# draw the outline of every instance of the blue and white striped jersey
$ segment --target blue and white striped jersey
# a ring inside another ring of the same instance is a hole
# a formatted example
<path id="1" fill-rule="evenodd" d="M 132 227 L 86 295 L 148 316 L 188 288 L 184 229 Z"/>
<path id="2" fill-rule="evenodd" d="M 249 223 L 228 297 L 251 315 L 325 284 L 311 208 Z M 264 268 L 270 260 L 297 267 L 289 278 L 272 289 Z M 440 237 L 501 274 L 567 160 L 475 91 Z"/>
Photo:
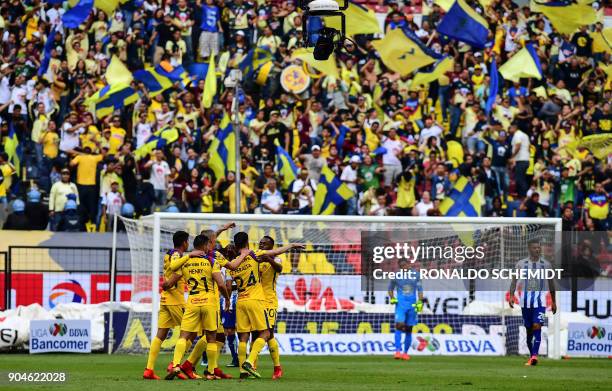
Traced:
<path id="1" fill-rule="evenodd" d="M 519 302 L 522 308 L 533 308 L 546 307 L 546 294 L 549 289 L 549 285 L 548 280 L 541 278 L 527 278 L 518 280 L 516 290 L 520 293 Z M 543 270 L 551 268 L 551 264 L 541 257 L 536 262 L 529 258 L 522 259 L 516 264 L 515 268 L 519 270 Z"/>

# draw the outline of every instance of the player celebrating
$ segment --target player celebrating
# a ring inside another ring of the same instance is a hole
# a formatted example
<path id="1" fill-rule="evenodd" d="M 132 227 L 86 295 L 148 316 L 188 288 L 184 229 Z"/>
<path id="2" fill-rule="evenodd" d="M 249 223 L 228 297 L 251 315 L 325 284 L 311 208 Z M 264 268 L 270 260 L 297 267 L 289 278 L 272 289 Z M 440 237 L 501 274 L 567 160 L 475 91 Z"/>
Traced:
<path id="1" fill-rule="evenodd" d="M 158 329 L 157 334 L 152 340 L 146 367 L 143 374 L 143 379 L 156 380 L 160 379 L 154 372 L 155 362 L 158 356 L 163 342 L 167 337 L 169 329 L 180 325 L 182 319 L 184 307 L 184 282 L 180 280 L 170 285 L 168 289 L 162 291 L 160 298 L 160 306 L 158 314 Z M 164 277 L 166 281 L 170 279 L 177 264 L 181 264 L 187 261 L 191 256 L 195 257 L 205 255 L 202 251 L 195 250 L 188 254 L 183 255 L 187 250 L 189 246 L 189 234 L 184 231 L 176 231 L 173 236 L 173 244 L 174 248 L 166 253 L 164 257 L 163 270 Z"/>
<path id="2" fill-rule="evenodd" d="M 418 273 L 415 273 L 415 277 L 411 279 L 392 280 L 389 285 L 388 292 L 391 304 L 396 304 L 395 315 L 395 345 L 396 351 L 394 357 L 396 359 L 409 360 L 408 350 L 412 342 L 412 328 L 417 324 L 417 314 L 422 310 L 423 291 L 421 281 Z M 410 265 L 406 259 L 401 259 L 398 263 L 400 270 L 407 269 Z M 402 354 L 401 338 L 403 333 L 405 336 Z M 397 297 L 395 297 L 394 289 L 397 291 Z M 418 301 L 417 298 L 417 291 L 418 293 Z"/>
<path id="3" fill-rule="evenodd" d="M 231 223 L 226 224 L 217 231 L 209 230 L 203 230 L 199 234 L 209 238 L 209 249 L 207 253 L 208 259 L 212 259 L 213 263 L 218 263 L 220 268 L 227 268 L 234 266 L 229 265 L 227 260 L 220 252 L 215 249 L 219 247 L 216 241 L 218 236 L 225 230 L 235 227 L 235 223 Z M 207 338 L 201 337 L 195 345 L 187 360 L 181 365 L 181 369 L 184 374 L 191 379 L 198 379 L 199 377 L 195 372 L 194 364 L 198 362 L 199 358 L 206 355 L 207 345 Z M 217 330 L 216 339 L 217 350 L 220 354 L 224 346 L 225 338 L 223 327 L 219 321 Z M 218 366 L 213 370 L 216 377 L 223 379 L 229 379 L 233 376 L 224 373 Z M 164 286 L 173 284 L 177 281 L 182 278 L 182 275 L 174 274 L 171 279 L 164 283 Z M 219 297 L 217 286 L 215 284 L 215 297 Z M 197 333 L 192 333 L 190 340 L 195 339 Z M 208 367 L 208 361 L 202 364 Z M 183 265 L 173 265 L 174 267 Z M 177 375 L 182 377 L 182 374 Z M 224 274 L 222 269 L 222 276 Z"/>
<path id="4" fill-rule="evenodd" d="M 236 308 L 236 328 L 239 335 L 239 347 L 238 351 L 239 361 L 242 370 L 240 377 L 245 379 L 249 374 L 257 378 L 262 376 L 253 368 L 253 363 L 266 343 L 270 336 L 269 325 L 266 324 L 265 310 L 265 297 L 260 279 L 259 263 L 269 261 L 270 258 L 295 248 L 300 249 L 304 246 L 294 244 L 270 250 L 249 250 L 249 240 L 247 232 L 239 232 L 234 237 L 234 244 L 240 255 L 233 261 L 240 261 L 240 266 L 234 270 L 230 270 L 230 275 L 237 285 L 238 293 Z M 258 336 L 251 346 L 250 355 L 246 358 L 247 344 L 251 330 L 257 332 Z"/>
<path id="5" fill-rule="evenodd" d="M 517 287 L 521 296 L 519 300 L 521 307 L 524 324 L 527 334 L 527 344 L 530 354 L 530 359 L 524 364 L 527 366 L 534 366 L 538 364 L 538 356 L 541 339 L 541 328 L 545 318 L 546 304 L 546 292 L 544 279 L 536 279 L 535 278 L 522 280 L 518 284 L 516 279 L 512 279 L 508 299 L 510 307 L 514 309 L 514 293 Z M 534 270 L 551 269 L 551 264 L 541 257 L 541 246 L 539 240 L 530 240 L 528 243 L 528 258 L 523 259 L 518 262 L 515 268 L 518 270 Z M 554 280 L 548 280 L 548 288 L 550 292 L 551 300 L 551 308 L 554 315 L 557 309 L 555 294 Z"/>
<path id="6" fill-rule="evenodd" d="M 276 283 L 278 274 L 282 272 L 282 262 L 277 258 L 271 257 L 270 261 L 260 263 L 259 268 L 262 286 L 264 291 L 266 320 L 270 336 L 267 342 L 270 354 L 274 366 L 273 381 L 282 377 L 282 369 L 280 365 L 279 345 L 277 341 L 274 337 L 274 333 L 278 304 L 276 289 Z M 266 251 L 272 250 L 274 246 L 274 240 L 269 236 L 263 236 L 259 243 L 259 249 Z"/>
<path id="7" fill-rule="evenodd" d="M 165 379 L 170 380 L 182 372 L 181 366 L 179 364 L 187 348 L 187 341 L 193 334 L 203 330 L 203 336 L 207 341 L 206 352 L 209 359 L 208 364 L 208 369 L 205 376 L 207 380 L 219 379 L 214 373 L 217 363 L 217 353 L 216 334 L 218 326 L 219 313 L 218 300 L 216 289 L 218 289 L 228 301 L 229 296 L 226 290 L 219 263 L 214 261 L 210 256 L 191 257 L 180 269 L 183 277 L 188 286 L 188 297 L 181 325 L 181 333 L 175 348 L 173 361 L 174 365 L 172 372 Z M 194 248 L 206 254 L 212 246 L 209 238 L 203 235 L 198 235 L 194 240 Z"/>

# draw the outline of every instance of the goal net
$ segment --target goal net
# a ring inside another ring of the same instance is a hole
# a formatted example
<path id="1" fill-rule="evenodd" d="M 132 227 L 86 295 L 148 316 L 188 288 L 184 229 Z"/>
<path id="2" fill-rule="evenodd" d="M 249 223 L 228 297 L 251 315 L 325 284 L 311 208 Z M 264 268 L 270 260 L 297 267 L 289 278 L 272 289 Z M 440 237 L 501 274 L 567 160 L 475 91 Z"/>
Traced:
<path id="1" fill-rule="evenodd" d="M 221 234 L 217 240 L 225 247 L 237 231 L 247 232 L 253 249 L 263 235 L 270 235 L 279 246 L 291 243 L 304 243 L 306 250 L 281 255 L 283 270 L 277 281 L 277 293 L 279 301 L 276 332 L 285 352 L 334 354 L 363 353 L 383 353 L 393 339 L 395 306 L 390 303 L 387 291 L 388 281 L 376 281 L 371 276 L 376 268 L 379 273 L 397 266 L 397 256 L 389 263 L 378 263 L 366 258 L 365 248 L 382 235 L 385 241 L 401 240 L 424 248 L 437 247 L 453 250 L 449 262 L 441 264 L 439 259 L 447 256 L 435 252 L 420 257 L 416 266 L 438 272 L 442 269 L 463 273 L 467 262 L 456 262 L 458 246 L 480 248 L 485 256 L 469 261 L 470 268 L 491 270 L 495 268 L 514 267 L 518 261 L 528 256 L 528 243 L 535 239 L 542 244 L 542 257 L 555 258 L 560 228 L 560 219 L 382 217 L 255 215 L 157 213 L 137 220 L 122 219 L 128 235 L 131 259 L 132 293 L 127 332 L 118 339 L 118 352 L 142 353 L 148 349 L 149 339 L 135 337 L 135 329 L 152 336 L 156 333 L 163 260 L 164 253 L 172 247 L 172 234 L 178 230 L 186 231 L 193 237 L 203 230 L 216 230 L 230 222 L 236 222 L 236 227 Z M 483 353 L 506 354 L 527 354 L 526 335 L 519 306 L 511 309 L 508 304 L 510 280 L 451 280 L 441 279 L 423 280 L 424 307 L 413 330 L 412 354 L 476 354 Z M 548 307 L 540 352 L 556 358 L 559 354 L 559 332 L 553 333 L 554 318 Z M 176 333 L 162 345 L 162 349 L 173 349 Z M 362 349 L 366 336 L 374 340 L 367 351 Z M 354 346 L 343 339 L 349 336 L 359 341 Z M 348 343 L 346 351 L 334 350 L 343 342 Z M 486 345 L 495 350 L 487 352 Z"/>

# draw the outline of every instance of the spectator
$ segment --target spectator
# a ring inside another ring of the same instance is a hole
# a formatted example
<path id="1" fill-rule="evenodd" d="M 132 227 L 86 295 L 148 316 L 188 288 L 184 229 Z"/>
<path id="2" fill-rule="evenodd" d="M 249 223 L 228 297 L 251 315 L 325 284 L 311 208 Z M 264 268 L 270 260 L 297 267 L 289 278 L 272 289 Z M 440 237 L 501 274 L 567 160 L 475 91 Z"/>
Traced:
<path id="1" fill-rule="evenodd" d="M 277 214 L 282 213 L 282 207 L 284 203 L 283 197 L 279 191 L 276 186 L 276 180 L 273 178 L 269 178 L 267 182 L 266 190 L 263 191 L 261 199 L 262 213 L 267 214 Z"/>
<path id="2" fill-rule="evenodd" d="M 155 191 L 155 205 L 160 208 L 166 206 L 169 181 L 170 169 L 168 164 L 165 160 L 164 154 L 162 150 L 156 150 L 154 153 L 154 158 L 148 161 L 144 166 L 145 169 L 150 169 L 150 173 L 151 183 Z"/>
<path id="3" fill-rule="evenodd" d="M 429 192 L 424 190 L 421 200 L 417 203 L 413 212 L 414 215 L 417 216 L 423 217 L 427 216 L 427 212 L 435 207 L 431 200 L 431 196 Z"/>
<path id="4" fill-rule="evenodd" d="M 119 190 L 119 185 L 117 181 L 112 182 L 110 191 L 104 194 L 102 198 L 102 213 L 105 217 L 106 223 L 106 231 L 111 231 L 113 226 L 114 216 L 117 215 L 117 216 L 121 215 L 121 210 L 126 200 Z"/>
<path id="5" fill-rule="evenodd" d="M 96 176 L 98 163 L 102 161 L 103 156 L 99 154 L 93 154 L 90 148 L 86 147 L 83 153 L 78 153 L 72 160 L 70 165 L 77 168 L 76 179 L 76 183 L 81 205 L 87 214 L 89 221 L 95 222 L 97 211 Z"/>
<path id="6" fill-rule="evenodd" d="M 340 177 L 340 180 L 345 183 L 349 189 L 353 192 L 353 196 L 347 200 L 347 215 L 355 215 L 357 212 L 357 202 L 358 194 L 357 190 L 358 172 L 358 166 L 361 162 L 361 158 L 357 155 L 353 155 L 349 161 L 349 165 L 345 166 Z"/>
<path id="7" fill-rule="evenodd" d="M 69 195 L 73 196 L 75 205 L 78 205 L 78 189 L 76 185 L 70 181 L 70 173 L 69 169 L 65 168 L 61 170 L 61 180 L 55 183 L 51 189 L 49 203 L 50 229 L 53 231 L 59 230 L 59 225 L 62 219 L 62 213 L 66 204 Z"/>
<path id="8" fill-rule="evenodd" d="M 511 158 L 514 164 L 514 173 L 518 195 L 521 199 L 526 196 L 529 185 L 527 178 L 527 169 L 529 168 L 530 154 L 529 148 L 530 146 L 530 142 L 529 137 L 516 126 L 516 123 L 509 126 L 509 132 L 512 137 L 512 151 Z"/>

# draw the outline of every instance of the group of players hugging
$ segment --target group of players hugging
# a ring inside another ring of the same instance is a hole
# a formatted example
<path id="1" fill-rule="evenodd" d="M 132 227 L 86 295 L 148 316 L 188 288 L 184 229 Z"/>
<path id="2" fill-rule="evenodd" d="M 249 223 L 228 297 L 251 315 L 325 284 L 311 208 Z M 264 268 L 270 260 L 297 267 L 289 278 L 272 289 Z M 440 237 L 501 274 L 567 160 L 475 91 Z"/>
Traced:
<path id="1" fill-rule="evenodd" d="M 153 338 L 143 379 L 160 380 L 153 370 L 162 344 L 171 329 L 180 326 L 180 335 L 175 347 L 172 363 L 168 364 L 166 379 L 198 379 L 203 377 L 209 380 L 232 378 L 218 367 L 218 358 L 227 338 L 234 366 L 240 366 L 240 378 L 261 377 L 256 368 L 258 355 L 267 343 L 274 366 L 273 379 L 280 379 L 283 373 L 280 364 L 279 347 L 273 332 L 275 325 L 278 302 L 276 292 L 276 280 L 283 267 L 277 256 L 293 249 L 303 249 L 303 245 L 295 244 L 274 248 L 274 240 L 268 236 L 261 237 L 257 250 L 250 250 L 248 233 L 239 232 L 234 235 L 233 243 L 223 248 L 217 244 L 217 235 L 236 226 L 230 222 L 217 231 L 203 230 L 193 241 L 193 250 L 189 253 L 189 233 L 180 230 L 173 234 L 173 248 L 164 255 L 163 273 L 164 278 L 160 300 L 157 335 Z M 203 376 L 196 374 L 195 367 L 205 353 L 208 365 Z M 185 362 L 181 361 L 197 336 L 200 337 Z M 238 335 L 238 352 L 235 351 L 235 331 Z M 247 358 L 247 343 L 251 337 L 250 351 Z M 185 286 L 188 293 L 185 300 Z"/>
<path id="2" fill-rule="evenodd" d="M 189 233 L 180 230 L 173 234 L 173 248 L 164 256 L 162 289 L 158 319 L 158 331 L 152 342 L 143 379 L 160 380 L 153 370 L 162 344 L 171 329 L 180 326 L 180 335 L 175 347 L 172 363 L 168 364 L 166 379 L 227 379 L 232 378 L 218 367 L 218 358 L 227 340 L 233 361 L 229 366 L 239 367 L 241 380 L 251 377 L 262 378 L 256 368 L 258 355 L 267 343 L 274 367 L 272 379 L 279 379 L 284 374 L 280 365 L 279 345 L 274 336 L 278 302 L 276 290 L 277 276 L 282 272 L 282 263 L 277 256 L 295 249 L 304 250 L 303 244 L 292 244 L 275 248 L 273 238 L 263 235 L 256 250 L 249 249 L 249 237 L 245 231 L 234 234 L 232 244 L 222 248 L 216 241 L 221 232 L 235 227 L 235 223 L 227 223 L 219 231 L 203 230 L 193 241 L 193 250 L 189 252 Z M 395 304 L 395 359 L 409 360 L 408 351 L 412 344 L 412 330 L 423 307 L 423 289 L 418 273 L 416 278 L 392 281 L 389 286 L 390 303 Z M 544 301 L 547 288 L 544 280 L 512 281 L 509 295 L 509 305 L 520 304 L 527 333 L 527 344 L 531 354 L 526 365 L 536 365 L 546 309 Z M 528 246 L 529 256 L 517 263 L 516 269 L 538 269 L 549 268 L 550 264 L 542 258 L 540 243 L 532 240 Z M 204 354 L 207 360 L 207 367 L 203 376 L 196 374 L 195 367 Z M 552 311 L 557 312 L 554 298 L 554 286 L 549 284 L 552 300 Z M 186 361 L 181 361 L 198 336 L 199 337 Z M 401 259 L 398 265 L 402 270 L 412 267 Z M 235 343 L 236 331 L 238 335 L 238 348 L 236 353 Z M 517 300 L 514 295 L 517 288 L 521 297 Z M 248 357 L 246 346 L 251 341 Z"/>

